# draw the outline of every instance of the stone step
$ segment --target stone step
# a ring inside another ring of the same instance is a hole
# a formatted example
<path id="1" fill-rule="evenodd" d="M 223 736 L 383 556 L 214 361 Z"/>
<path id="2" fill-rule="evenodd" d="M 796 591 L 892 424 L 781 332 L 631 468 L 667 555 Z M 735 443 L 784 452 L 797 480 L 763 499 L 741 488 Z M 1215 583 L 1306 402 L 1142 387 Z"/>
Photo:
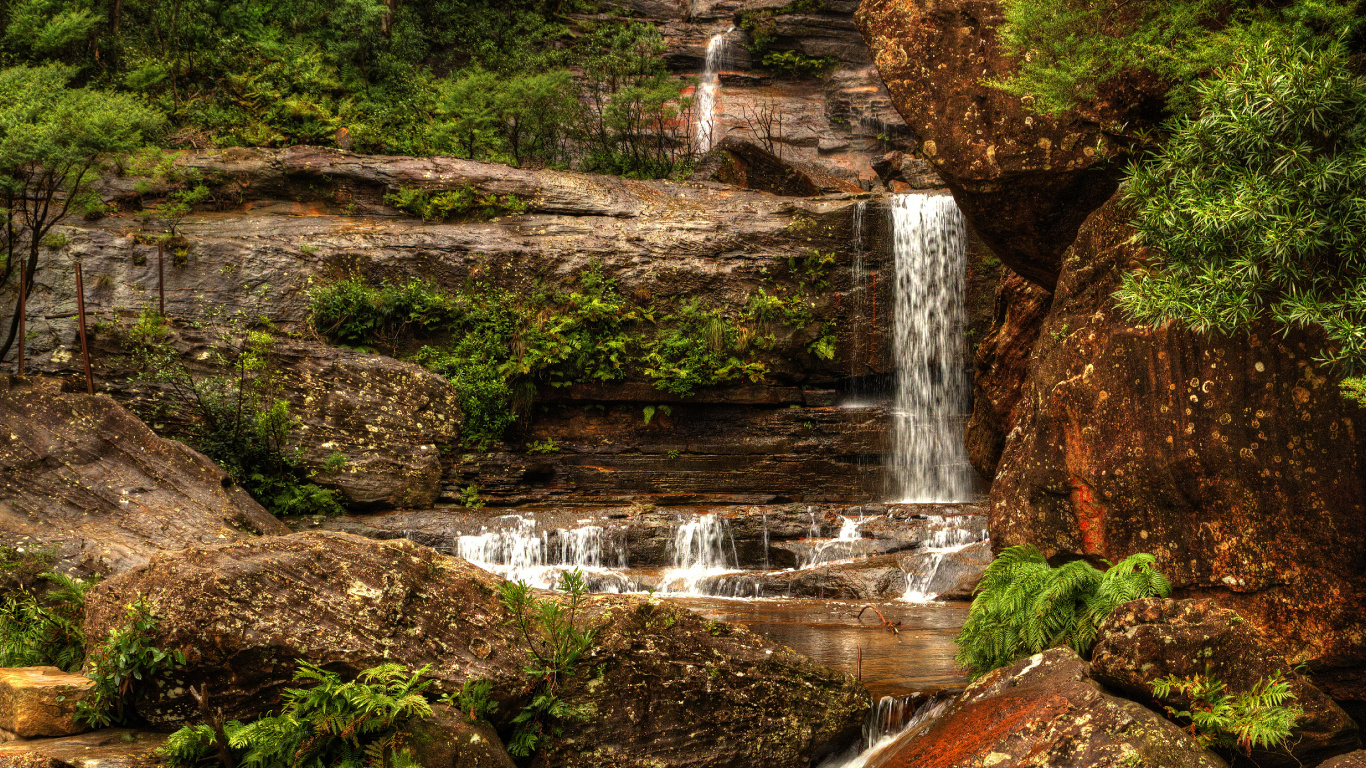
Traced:
<path id="1" fill-rule="evenodd" d="M 35 667 L 0 668 L 0 728 L 5 739 L 77 735 L 89 729 L 77 723 L 74 718 L 77 702 L 93 687 L 93 682 L 84 676 L 66 673 L 56 667 L 39 666 Z"/>

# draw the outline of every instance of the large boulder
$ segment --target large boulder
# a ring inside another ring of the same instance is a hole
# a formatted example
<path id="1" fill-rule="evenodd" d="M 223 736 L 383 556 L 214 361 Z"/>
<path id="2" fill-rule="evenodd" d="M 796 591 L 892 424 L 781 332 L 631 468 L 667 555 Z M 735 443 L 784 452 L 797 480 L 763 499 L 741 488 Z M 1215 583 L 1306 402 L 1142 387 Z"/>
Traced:
<path id="1" fill-rule="evenodd" d="M 159 621 L 149 640 L 154 646 L 184 650 L 188 662 L 169 681 L 149 691 L 137 704 L 138 714 L 163 727 L 191 717 L 196 707 L 187 687 L 205 685 L 227 717 L 248 717 L 273 709 L 299 661 L 307 661 L 348 676 L 387 659 L 414 668 L 426 665 L 438 691 L 458 690 L 465 679 L 491 679 L 504 720 L 517 712 L 535 686 L 523 673 L 528 656 L 495 592 L 502 580 L 465 562 L 404 539 L 377 541 L 343 533 L 311 532 L 168 555 L 98 585 L 87 600 L 87 635 L 96 639 L 120 624 L 128 603 L 140 594 Z M 584 720 L 565 718 L 547 754 L 548 765 L 692 766 L 712 754 L 724 755 L 732 766 L 759 766 L 809 760 L 842 746 L 856 734 L 869 705 L 863 689 L 851 676 L 835 674 L 744 629 L 708 623 L 691 612 L 635 596 L 592 597 L 588 613 L 599 634 L 578 675 L 562 683 L 560 697 L 597 713 Z M 751 735 L 759 722 L 776 738 L 758 742 Z M 610 762 L 584 763 L 588 751 L 610 756 Z"/>
<path id="2" fill-rule="evenodd" d="M 896 108 L 920 142 L 920 153 L 946 181 L 969 222 L 1000 259 L 1018 274 L 1050 290 L 1059 275 L 1061 255 L 1090 211 L 1104 202 L 1116 188 L 1122 143 L 1114 141 L 1113 126 L 1128 123 L 1129 129 L 1144 122 L 1161 90 L 1158 84 L 1132 80 L 1079 109 L 1052 118 L 1036 113 L 1026 101 L 986 84 L 1010 73 L 1014 63 L 1001 49 L 996 31 L 1004 22 L 997 0 L 865 0 L 855 15 Z"/>
<path id="3" fill-rule="evenodd" d="M 1098 681 L 1134 699 L 1157 706 L 1188 710 L 1190 701 L 1179 696 L 1154 697 L 1152 681 L 1171 675 L 1186 677 L 1208 674 L 1226 684 L 1230 695 L 1249 692 L 1260 680 L 1279 674 L 1288 681 L 1296 703 L 1306 711 L 1286 744 L 1277 750 L 1255 750 L 1251 756 L 1257 765 L 1267 768 L 1313 764 L 1329 756 L 1361 747 L 1357 725 L 1336 703 L 1295 672 L 1264 635 L 1235 612 L 1218 606 L 1214 601 L 1149 598 L 1130 602 L 1115 610 L 1100 628 L 1099 640 L 1092 653 L 1091 676 Z"/>
<path id="4" fill-rule="evenodd" d="M 1127 209 L 1113 201 L 1093 214 L 1068 252 L 1054 301 L 1035 343 L 1029 372 L 990 495 L 989 521 L 994 548 L 1032 542 L 1049 558 L 1119 559 L 1136 552 L 1151 552 L 1175 586 L 1175 597 L 1211 597 L 1250 620 L 1291 663 L 1309 661 L 1315 683 L 1336 699 L 1366 699 L 1366 558 L 1366 432 L 1357 428 L 1362 409 L 1343 398 L 1333 377 L 1313 362 L 1321 341 L 1312 334 L 1261 324 L 1232 337 L 1189 332 L 1172 325 L 1153 328 L 1133 324 L 1116 307 L 1112 297 L 1124 272 L 1149 258 L 1133 241 Z"/>
<path id="5" fill-rule="evenodd" d="M 85 676 L 67 673 L 55 667 L 40 667 L 0 668 L 0 735 L 6 734 L 23 738 L 65 736 L 81 733 L 89 728 L 75 721 L 76 705 L 93 686 L 93 682 Z"/>
<path id="6" fill-rule="evenodd" d="M 1366 750 L 1358 750 L 1358 751 L 1332 758 L 1320 764 L 1319 768 L 1366 768 Z"/>
<path id="7" fill-rule="evenodd" d="M 289 529 L 267 512 L 210 460 L 181 443 L 156 436 L 144 423 L 107 396 L 64 392 L 59 380 L 46 378 L 23 379 L 0 376 L 0 522 L 0 543 L 14 547 L 56 547 L 60 567 L 102 572 L 121 571 L 146 563 L 155 553 L 285 532 Z"/>
<path id="8" fill-rule="evenodd" d="M 421 768 L 515 768 L 495 728 L 485 721 L 471 722 L 468 716 L 445 704 L 434 704 L 431 716 L 406 726 L 409 748 Z"/>
<path id="9" fill-rule="evenodd" d="M 1054 648 L 992 672 L 974 681 L 931 727 L 910 740 L 883 762 L 880 768 L 975 768 L 997 765 L 1049 768 L 1131 768 L 1138 765 L 1166 768 L 1217 768 L 1227 765 L 1221 758 L 1199 747 L 1185 731 L 1139 704 L 1107 694 L 1087 675 L 1087 665 L 1071 649 Z"/>

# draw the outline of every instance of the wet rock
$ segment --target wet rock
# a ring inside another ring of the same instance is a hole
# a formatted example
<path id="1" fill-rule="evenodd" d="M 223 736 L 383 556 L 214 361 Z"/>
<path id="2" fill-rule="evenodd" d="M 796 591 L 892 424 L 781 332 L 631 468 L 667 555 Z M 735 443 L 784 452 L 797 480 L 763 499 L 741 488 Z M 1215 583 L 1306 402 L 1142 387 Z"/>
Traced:
<path id="1" fill-rule="evenodd" d="M 1034 345 L 1050 307 L 1052 294 L 1008 270 L 1000 279 L 996 291 L 991 328 L 976 346 L 975 361 L 973 411 L 966 428 L 966 444 L 969 459 L 977 470 L 987 477 L 994 477 L 1006 440 L 1015 421 Z"/>
<path id="2" fill-rule="evenodd" d="M 310 532 L 157 557 L 147 566 L 100 583 L 87 599 L 86 626 L 89 637 L 101 637 L 121 621 L 126 603 L 139 593 L 160 620 L 149 641 L 157 647 L 184 649 L 188 662 L 170 681 L 136 702 L 137 713 L 157 725 L 175 725 L 196 711 L 186 686 L 205 684 L 227 717 L 246 717 L 273 709 L 299 661 L 308 661 L 347 676 L 387 659 L 414 668 L 429 664 L 436 691 L 455 691 L 469 678 L 491 679 L 501 719 L 513 716 L 535 687 L 522 673 L 528 657 L 494 592 L 502 580 L 465 562 L 405 540 L 377 541 L 341 533 Z M 744 629 L 710 624 L 683 608 L 664 607 L 639 596 L 593 596 L 588 609 L 598 636 L 575 676 L 561 683 L 560 696 L 573 706 L 591 706 L 589 719 L 565 718 L 546 758 L 548 765 L 612 765 L 640 765 L 650 755 L 668 765 L 696 765 L 716 754 L 738 767 L 790 764 L 839 748 L 857 731 L 868 703 L 863 689 L 849 676 L 835 674 Z M 756 725 L 766 728 L 772 739 L 745 738 Z"/>
<path id="3" fill-rule="evenodd" d="M 699 582 L 697 589 L 708 595 L 739 597 L 800 597 L 851 600 L 870 600 L 898 598 L 906 592 L 907 578 L 895 556 L 883 555 L 836 563 L 827 563 L 797 570 L 768 571 L 707 577 Z"/>
<path id="4" fill-rule="evenodd" d="M 482 721 L 472 723 L 467 716 L 444 704 L 433 704 L 433 715 L 405 727 L 410 737 L 409 745 L 415 759 L 422 768 L 515 768 L 496 731 L 489 723 Z"/>
<path id="5" fill-rule="evenodd" d="M 1060 257 L 1089 213 L 1113 194 L 1121 164 L 1114 162 L 1123 144 L 1103 132 L 1100 127 L 1127 123 L 1130 130 L 1150 118 L 1163 90 L 1159 83 L 1137 79 L 1123 83 L 1093 102 L 1054 118 L 1037 114 L 1021 99 L 985 84 L 991 79 L 1008 75 L 1013 64 L 1000 48 L 995 30 L 1004 22 L 996 0 L 950 0 L 944 3 L 915 0 L 866 0 L 855 15 L 895 106 L 920 143 L 919 152 L 946 182 L 969 222 L 998 257 L 1016 273 L 1049 290 L 1054 286 L 1061 267 Z"/>
<path id="6" fill-rule="evenodd" d="M 1366 768 L 1366 751 L 1359 750 L 1351 753 L 1332 758 L 1320 764 L 1319 768 Z"/>
<path id="7" fill-rule="evenodd" d="M 571 704 L 592 706 L 594 714 L 585 720 L 564 722 L 564 733 L 554 739 L 545 754 L 545 765 L 584 768 L 721 765 L 759 768 L 813 764 L 856 739 L 869 706 L 866 692 L 851 675 L 835 674 L 783 646 L 776 645 L 741 627 L 706 621 L 686 609 L 653 600 L 605 595 L 594 600 L 605 607 L 602 631 L 583 665 L 602 671 L 586 680 L 577 676 L 561 695 Z"/>
<path id="8" fill-rule="evenodd" d="M 1153 680 L 1171 675 L 1186 677 L 1207 674 L 1225 683 L 1231 695 L 1248 692 L 1261 680 L 1279 673 L 1288 681 L 1296 703 L 1306 712 L 1283 747 L 1274 751 L 1254 750 L 1250 759 L 1264 767 L 1312 765 L 1327 757 L 1361 747 L 1357 725 L 1338 705 L 1293 670 L 1267 638 L 1235 612 L 1219 607 L 1213 600 L 1177 600 L 1150 598 L 1130 602 L 1115 610 L 1100 628 L 1099 640 L 1092 653 L 1091 675 L 1099 682 L 1158 709 L 1169 706 L 1183 710 L 1190 709 L 1190 701 L 1183 697 L 1156 698 L 1151 687 Z"/>
<path id="9" fill-rule="evenodd" d="M 93 682 L 82 675 L 66 673 L 56 667 L 41 666 L 17 668 L 0 668 L 0 732 L 23 738 L 66 736 L 85 732 L 89 727 L 75 722 L 76 705 L 93 686 Z"/>
<path id="10" fill-rule="evenodd" d="M 1137 765 L 1171 768 L 1223 768 L 1227 764 L 1214 754 L 1200 748 L 1185 731 L 1137 703 L 1109 695 L 1087 674 L 1087 665 L 1071 649 L 1055 648 L 990 673 L 973 682 L 930 728 L 911 740 L 881 764 L 883 768 L 962 768 L 997 765 L 1026 765 L 1054 768 L 1126 768 Z"/>
<path id="11" fill-rule="evenodd" d="M 103 729 L 95 732 L 58 738 L 38 739 L 0 744 L 0 768 L 157 768 L 165 764 L 159 751 L 166 741 L 166 735 L 121 729 Z"/>
<path id="12" fill-rule="evenodd" d="M 149 640 L 154 647 L 185 650 L 188 661 L 169 684 L 148 692 L 136 705 L 137 713 L 155 725 L 173 725 L 193 716 L 198 708 L 187 687 L 205 685 L 228 719 L 246 719 L 277 708 L 280 690 L 290 684 L 297 662 L 306 661 L 348 676 L 387 660 L 415 669 L 428 664 L 440 690 L 457 689 L 471 677 L 492 679 L 496 698 L 508 703 L 523 692 L 520 671 L 526 655 L 503 624 L 505 617 L 495 591 L 501 579 L 466 563 L 405 540 L 380 542 L 340 533 L 311 532 L 156 556 L 148 565 L 102 582 L 87 597 L 85 627 L 89 638 L 101 638 L 122 624 L 126 604 L 140 594 L 159 621 Z"/>
<path id="13" fill-rule="evenodd" d="M 55 547 L 61 566 L 85 571 L 118 572 L 146 563 L 155 553 L 289 531 L 208 459 L 179 442 L 160 438 L 109 396 L 63 392 L 61 382 L 48 378 L 21 379 L 0 376 L 0 488 L 0 541 L 11 547 Z"/>
<path id="14" fill-rule="evenodd" d="M 289 403 L 289 414 L 299 425 L 288 434 L 289 448 L 298 450 L 315 483 L 338 490 L 351 508 L 430 507 L 441 493 L 444 471 L 439 452 L 458 441 L 462 417 L 457 395 L 442 377 L 416 365 L 380 355 L 358 352 L 305 339 L 276 338 L 269 355 L 289 384 L 276 388 L 275 396 Z M 174 403 L 178 394 L 173 388 L 141 380 L 129 365 L 117 335 L 97 343 L 98 387 L 143 412 L 164 433 L 184 436 L 175 413 L 167 415 L 166 403 Z M 188 369 L 202 379 L 222 374 L 207 362 L 224 347 L 223 332 L 211 325 L 180 323 L 166 337 Z M 335 456 L 343 460 L 341 468 L 328 468 L 328 460 Z"/>
<path id="15" fill-rule="evenodd" d="M 941 189 L 946 185 L 928 161 L 897 151 L 893 151 L 882 156 L 872 163 L 872 167 L 885 184 L 889 185 L 893 182 L 898 182 L 913 190 Z"/>
<path id="16" fill-rule="evenodd" d="M 1230 337 L 1192 333 L 1173 326 L 1147 328 L 1129 322 L 1111 299 L 1123 273 L 1148 257 L 1132 243 L 1127 211 L 1113 201 L 1092 215 L 1071 250 L 1049 314 L 1036 341 L 1028 375 L 991 492 L 990 523 L 994 548 L 1032 542 L 1051 558 L 1102 558 L 1115 562 L 1134 552 L 1151 552 L 1175 586 L 1174 597 L 1210 597 L 1249 620 L 1292 665 L 1308 660 L 1315 684 L 1335 699 L 1366 699 L 1366 560 L 1342 554 L 1366 551 L 1366 433 L 1359 429 L 1361 408 L 1343 399 L 1334 375 L 1312 362 L 1322 340 L 1309 331 L 1283 331 L 1267 322 Z"/>
<path id="17" fill-rule="evenodd" d="M 950 552 L 913 551 L 900 554 L 897 558 L 898 568 L 908 574 L 915 574 L 908 578 L 910 589 L 925 595 L 934 595 L 937 600 L 971 600 L 986 568 L 992 560 L 990 542 L 981 541 Z"/>
<path id="18" fill-rule="evenodd" d="M 860 193 L 865 191 L 855 183 L 833 176 L 814 165 L 796 160 L 786 160 L 769 149 L 737 138 L 727 138 L 716 146 L 698 165 L 690 180 L 695 181 L 713 181 L 748 189 L 758 190 L 784 196 L 815 196 L 827 192 L 841 192 Z"/>

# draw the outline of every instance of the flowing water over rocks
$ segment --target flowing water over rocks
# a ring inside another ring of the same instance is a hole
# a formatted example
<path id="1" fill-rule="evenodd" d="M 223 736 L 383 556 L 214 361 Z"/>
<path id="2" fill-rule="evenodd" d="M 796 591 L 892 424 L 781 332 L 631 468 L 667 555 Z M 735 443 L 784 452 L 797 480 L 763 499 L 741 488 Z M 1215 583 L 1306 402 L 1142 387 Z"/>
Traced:
<path id="1" fill-rule="evenodd" d="M 706 50 L 705 65 L 696 93 L 697 122 L 695 139 L 699 153 L 706 153 L 715 143 L 715 121 L 717 102 L 720 90 L 720 71 L 725 61 L 727 38 L 734 30 L 733 26 L 724 31 L 711 37 Z"/>

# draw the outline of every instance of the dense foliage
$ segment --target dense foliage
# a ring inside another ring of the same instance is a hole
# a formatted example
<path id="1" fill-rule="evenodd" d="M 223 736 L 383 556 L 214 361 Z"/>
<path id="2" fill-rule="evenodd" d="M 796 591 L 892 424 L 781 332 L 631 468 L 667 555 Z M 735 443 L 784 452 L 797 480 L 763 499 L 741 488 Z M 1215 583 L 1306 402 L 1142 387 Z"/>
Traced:
<path id="1" fill-rule="evenodd" d="M 1198 743 L 1203 747 L 1235 748 L 1250 756 L 1253 749 L 1267 750 L 1280 746 L 1289 738 L 1295 725 L 1305 714 L 1303 708 L 1299 706 L 1287 680 L 1279 672 L 1256 681 L 1250 690 L 1236 694 L 1229 693 L 1225 684 L 1210 674 L 1181 677 L 1172 675 L 1152 681 L 1153 694 L 1164 699 L 1179 695 L 1186 700 L 1186 710 L 1166 705 L 1168 716 L 1187 726 Z"/>
<path id="2" fill-rule="evenodd" d="M 357 277 L 319 286 L 311 292 L 313 327 L 333 341 L 354 346 L 378 345 L 394 351 L 407 335 L 425 340 L 412 359 L 445 376 L 459 394 L 465 419 L 463 429 L 467 443 L 485 447 L 499 440 L 518 419 L 526 417 L 539 386 L 561 387 L 580 382 L 619 381 L 634 373 L 652 382 L 659 390 L 687 397 L 703 387 L 734 381 L 761 381 L 768 370 L 756 354 L 776 347 L 780 331 L 805 329 L 815 316 L 803 295 L 752 294 L 745 306 L 728 310 L 691 299 L 669 308 L 644 307 L 627 299 L 598 268 L 581 272 L 574 290 L 556 290 L 542 286 L 520 293 L 475 282 L 455 296 L 422 279 L 374 286 Z M 807 351 L 823 359 L 834 357 L 833 325 L 827 323 Z"/>
<path id="3" fill-rule="evenodd" d="M 1135 226 L 1143 243 L 1156 247 L 1159 257 L 1150 269 L 1129 273 L 1117 297 L 1121 307 L 1137 320 L 1156 323 L 1174 319 L 1198 331 L 1232 332 L 1268 316 L 1285 327 L 1321 326 L 1330 344 L 1321 358 L 1355 368 L 1366 362 L 1366 195 L 1366 80 L 1349 73 L 1341 46 L 1313 49 L 1268 44 L 1241 58 L 1219 77 L 1196 85 L 1197 113 L 1171 122 L 1167 138 L 1152 158 L 1134 166 L 1123 194 L 1136 208 Z"/>
<path id="4" fill-rule="evenodd" d="M 1005 548 L 986 570 L 960 636 L 955 660 L 975 677 L 1051 647 L 1068 646 L 1086 655 L 1096 640 L 1100 624 L 1121 604 L 1145 597 L 1166 596 L 1172 588 L 1166 577 L 1154 567 L 1155 557 L 1145 553 L 1134 554 L 1103 572 L 1081 559 L 1053 568 L 1032 544 Z"/>
<path id="5" fill-rule="evenodd" d="M 1003 5 L 1006 22 L 1002 37 L 1006 50 L 1017 56 L 1017 66 L 1010 77 L 996 83 L 1010 92 L 1030 98 L 1039 111 L 1057 112 L 1098 96 L 1105 87 L 1132 73 L 1147 72 L 1157 76 L 1169 86 L 1166 96 L 1168 111 L 1179 114 L 1188 109 L 1193 85 L 1217 69 L 1224 68 L 1272 38 L 1293 44 L 1358 32 L 1363 22 L 1356 0 L 1296 0 L 1277 4 L 1243 0 L 1148 0 L 1136 3 L 1125 0 L 1008 0 Z"/>
<path id="6" fill-rule="evenodd" d="M 303 662 L 294 674 L 295 681 L 311 681 L 312 686 L 285 689 L 281 714 L 260 718 L 246 725 L 233 720 L 221 725 L 233 763 L 244 768 L 414 768 L 418 765 L 408 746 L 409 735 L 403 726 L 433 713 L 423 693 L 432 681 L 422 680 L 426 667 L 413 673 L 396 664 L 387 664 L 362 671 L 357 679 L 344 682 L 336 675 Z M 207 724 L 183 728 L 170 736 L 164 749 L 170 764 L 180 766 L 210 765 L 219 761 L 218 729 Z"/>
<path id="7" fill-rule="evenodd" d="M 82 629 L 84 596 L 95 582 L 76 579 L 56 572 L 44 572 L 41 579 L 51 582 L 51 588 L 42 591 L 26 585 L 0 596 L 0 667 L 53 666 L 72 672 L 79 668 L 85 657 L 85 638 Z"/>

